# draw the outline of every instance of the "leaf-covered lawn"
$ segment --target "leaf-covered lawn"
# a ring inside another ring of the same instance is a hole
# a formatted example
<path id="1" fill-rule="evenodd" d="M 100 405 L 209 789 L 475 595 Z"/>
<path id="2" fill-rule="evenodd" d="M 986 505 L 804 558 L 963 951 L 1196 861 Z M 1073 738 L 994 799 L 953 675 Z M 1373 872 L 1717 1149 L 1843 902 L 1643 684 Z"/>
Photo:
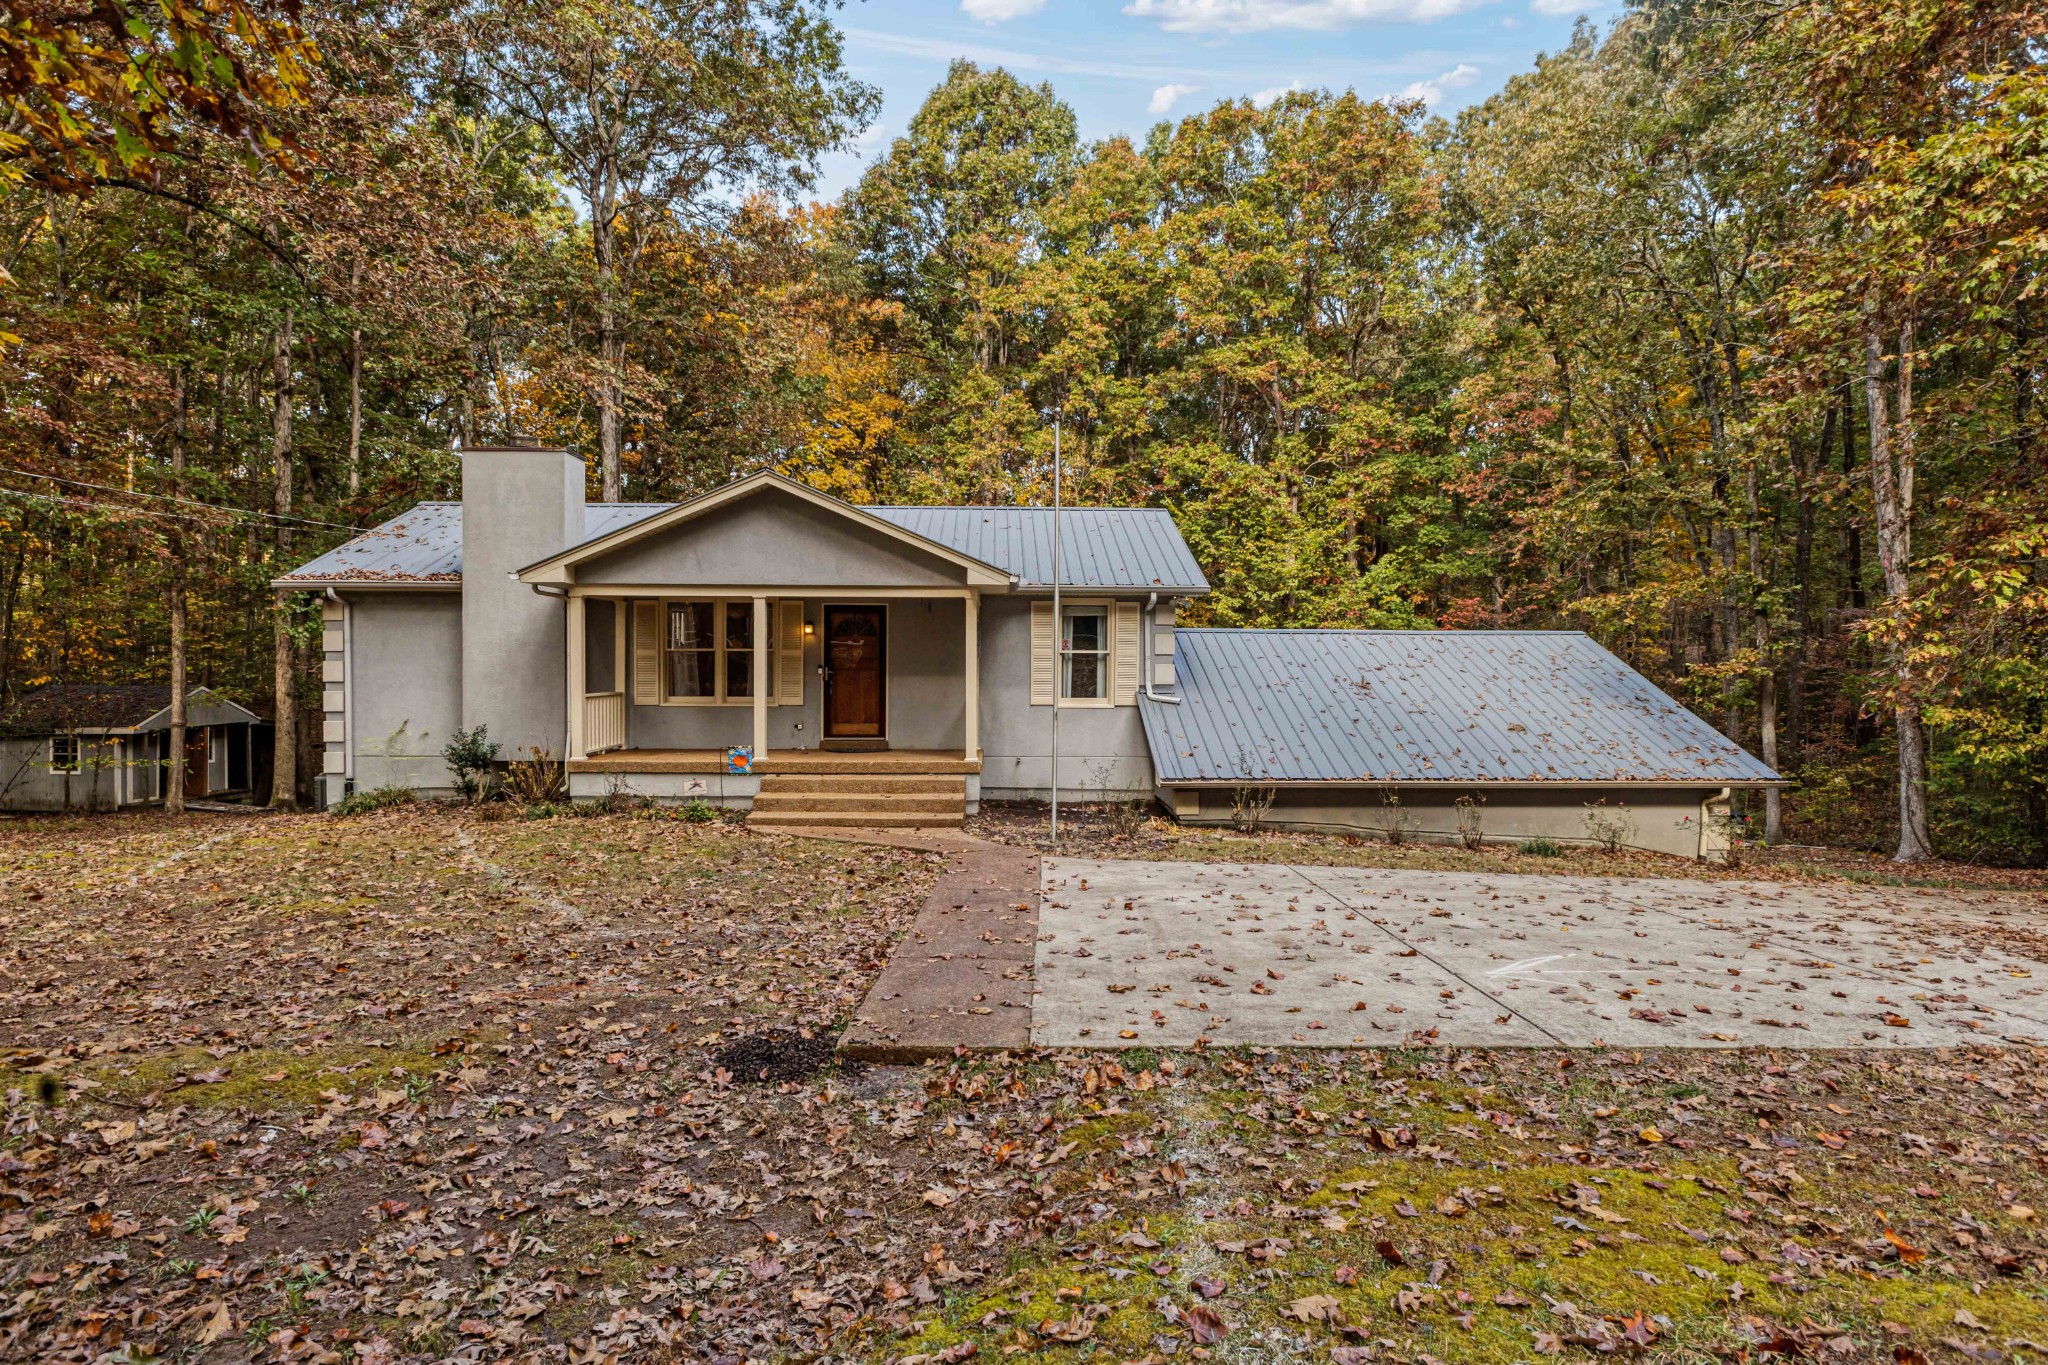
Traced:
<path id="1" fill-rule="evenodd" d="M 938 873 L 932 855 L 623 817 L 528 823 L 420 810 L 345 821 L 322 817 L 18 822 L 0 829 L 0 1357 L 26 1360 L 175 1359 L 962 1359 L 1511 1361 L 1549 1358 L 1990 1360 L 2048 1353 L 2048 1072 L 2039 1053 L 1242 1053 L 1004 1058 L 756 1083 L 717 1067 L 726 1044 L 773 1027 L 829 1033 L 846 1021 Z"/>

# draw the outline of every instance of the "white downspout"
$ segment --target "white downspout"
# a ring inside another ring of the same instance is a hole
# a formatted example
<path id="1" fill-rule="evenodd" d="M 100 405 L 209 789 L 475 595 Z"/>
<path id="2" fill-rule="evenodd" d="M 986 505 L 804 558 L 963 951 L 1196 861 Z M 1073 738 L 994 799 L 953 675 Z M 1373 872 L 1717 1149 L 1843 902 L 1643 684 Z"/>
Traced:
<path id="1" fill-rule="evenodd" d="M 352 791 L 356 773 L 356 730 L 354 719 L 353 613 L 350 604 L 330 586 L 325 589 L 325 597 L 342 607 L 343 659 L 343 723 L 344 787 Z M 253 752 L 248 759 L 253 766 Z"/>
<path id="2" fill-rule="evenodd" d="M 1177 696 L 1166 696 L 1158 694 L 1154 689 L 1154 663 L 1156 656 L 1154 649 L 1156 633 L 1156 606 L 1159 595 L 1156 591 L 1150 594 L 1145 605 L 1147 625 L 1144 641 L 1144 657 L 1140 664 L 1144 674 L 1143 693 L 1147 699 L 1160 703 L 1178 705 L 1182 700 Z"/>

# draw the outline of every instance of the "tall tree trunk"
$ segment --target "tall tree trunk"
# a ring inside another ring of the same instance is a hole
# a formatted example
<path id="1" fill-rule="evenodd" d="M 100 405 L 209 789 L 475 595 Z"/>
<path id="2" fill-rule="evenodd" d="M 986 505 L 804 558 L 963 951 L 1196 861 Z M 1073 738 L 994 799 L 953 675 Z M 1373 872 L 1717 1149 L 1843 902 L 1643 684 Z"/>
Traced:
<path id="1" fill-rule="evenodd" d="M 623 501 L 621 447 L 622 443 L 622 389 L 620 378 L 625 348 L 618 308 L 619 273 L 617 216 L 608 176 L 604 202 L 593 204 L 593 243 L 598 275 L 598 338 L 601 368 L 598 391 L 601 499 L 608 502 Z"/>
<path id="2" fill-rule="evenodd" d="M 1775 771 L 1778 765 L 1777 718 L 1777 678 L 1774 664 L 1768 607 L 1764 592 L 1761 540 L 1760 477 L 1756 457 L 1750 460 L 1745 480 L 1747 526 L 1747 561 L 1754 647 L 1758 657 L 1759 681 L 1759 744 L 1762 761 Z M 1775 787 L 1765 789 L 1765 843 L 1774 845 L 1782 840 L 1782 793 Z"/>
<path id="3" fill-rule="evenodd" d="M 1910 591 L 1911 529 L 1915 475 L 1912 415 L 1912 325 L 1901 329 L 1893 399 L 1889 404 L 1885 393 L 1888 364 L 1883 339 L 1874 326 L 1866 331 L 1864 383 L 1870 426 L 1870 464 L 1879 560 L 1887 596 L 1895 611 L 1904 607 Z M 1926 789 L 1927 769 L 1925 736 L 1918 702 L 1913 693 L 1910 650 L 1905 640 L 1894 636 L 1889 645 L 1897 695 L 1894 711 L 1898 756 L 1900 830 L 1895 862 L 1921 862 L 1933 856 L 1928 824 Z"/>
<path id="4" fill-rule="evenodd" d="M 1797 587 L 1797 643 L 1787 681 L 1788 707 L 1786 745 L 1792 770 L 1800 768 L 1807 734 L 1807 681 L 1815 630 L 1813 581 L 1816 522 L 1815 485 L 1821 465 L 1832 447 L 1836 420 L 1835 407 L 1829 404 L 1818 443 L 1811 448 L 1794 437 L 1792 466 L 1797 480 L 1797 524 L 1794 553 L 1794 576 Z"/>
<path id="5" fill-rule="evenodd" d="M 182 521 L 172 521 L 168 547 L 170 556 L 169 611 L 170 649 L 170 698 L 169 761 L 166 768 L 165 813 L 177 815 L 184 813 L 185 748 L 187 737 L 187 548 Z M 183 497 L 188 422 L 187 369 L 181 362 L 174 378 L 174 407 L 171 434 L 172 497 Z"/>
<path id="6" fill-rule="evenodd" d="M 1845 588 L 1842 604 L 1856 611 L 1863 611 L 1867 606 L 1863 576 L 1863 552 L 1860 522 L 1852 504 L 1844 520 L 1842 547 L 1842 569 Z M 1841 411 L 1841 469 L 1845 486 L 1852 484 L 1855 475 L 1856 445 L 1853 401 L 1845 394 Z"/>
<path id="7" fill-rule="evenodd" d="M 294 398 L 292 356 L 293 312 L 288 305 L 273 341 L 272 365 L 275 394 L 272 416 L 273 502 L 277 572 L 284 572 L 291 541 L 288 518 L 292 509 L 292 427 Z M 291 638 L 287 594 L 278 593 L 273 616 L 275 734 L 273 749 L 273 782 L 269 805 L 280 810 L 297 807 L 297 714 L 293 642 Z"/>
<path id="8" fill-rule="evenodd" d="M 352 496 L 359 493 L 361 485 L 361 381 L 363 361 L 362 331 L 359 325 L 351 325 L 348 355 L 348 417 L 347 488 Z M 358 259 L 351 267 L 351 293 L 353 297 L 360 280 L 361 263 Z"/>

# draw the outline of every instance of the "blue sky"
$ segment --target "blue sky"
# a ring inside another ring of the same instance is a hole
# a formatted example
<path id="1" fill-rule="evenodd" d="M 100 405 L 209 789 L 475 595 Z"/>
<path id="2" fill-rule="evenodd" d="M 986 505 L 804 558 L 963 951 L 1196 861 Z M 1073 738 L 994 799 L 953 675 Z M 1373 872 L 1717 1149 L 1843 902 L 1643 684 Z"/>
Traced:
<path id="1" fill-rule="evenodd" d="M 1047 81 L 1075 109 L 1084 141 L 1122 133 L 1138 140 L 1158 120 L 1182 117 L 1224 98 L 1246 95 L 1264 99 L 1292 87 L 1354 89 L 1366 97 L 1414 94 L 1445 115 L 1491 94 L 1539 53 L 1566 45 L 1575 16 L 1612 18 L 1612 4 L 1574 0 L 1060 0 L 864 0 L 839 10 L 849 69 L 885 94 L 881 115 L 855 152 L 833 155 L 823 166 L 817 197 L 833 198 L 858 178 L 863 162 L 886 151 L 955 56 L 1006 68 L 1029 82 Z"/>

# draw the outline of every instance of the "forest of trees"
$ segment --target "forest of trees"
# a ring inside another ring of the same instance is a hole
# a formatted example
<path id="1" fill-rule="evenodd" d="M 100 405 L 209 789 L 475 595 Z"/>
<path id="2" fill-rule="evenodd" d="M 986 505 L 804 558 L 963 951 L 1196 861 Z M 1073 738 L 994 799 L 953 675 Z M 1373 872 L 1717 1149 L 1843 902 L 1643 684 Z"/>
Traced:
<path id="1" fill-rule="evenodd" d="M 317 693 L 317 606 L 274 597 L 273 575 L 418 500 L 456 493 L 459 444 L 529 434 L 584 451 L 595 498 L 671 499 L 771 466 L 854 501 L 1049 502 L 1054 414 L 1062 427 L 1069 500 L 1169 507 L 1216 589 L 1188 615 L 1209 624 L 1583 628 L 1800 784 L 1751 812 L 1759 836 L 2000 862 L 2048 862 L 2048 453 L 2037 392 L 2048 357 L 2048 11 L 2030 0 L 1644 0 L 1448 122 L 1415 105 L 1320 90 L 1225 102 L 1131 140 L 1084 143 L 1057 91 L 962 61 L 839 202 L 812 202 L 812 170 L 872 120 L 877 94 L 846 74 L 831 6 L 818 0 L 652 0 L 100 4 L 83 21 L 31 0 L 10 7 L 0 57 L 9 120 L 0 132 L 0 696 L 50 681 L 163 681 L 178 637 L 189 676 L 295 722 Z"/>

